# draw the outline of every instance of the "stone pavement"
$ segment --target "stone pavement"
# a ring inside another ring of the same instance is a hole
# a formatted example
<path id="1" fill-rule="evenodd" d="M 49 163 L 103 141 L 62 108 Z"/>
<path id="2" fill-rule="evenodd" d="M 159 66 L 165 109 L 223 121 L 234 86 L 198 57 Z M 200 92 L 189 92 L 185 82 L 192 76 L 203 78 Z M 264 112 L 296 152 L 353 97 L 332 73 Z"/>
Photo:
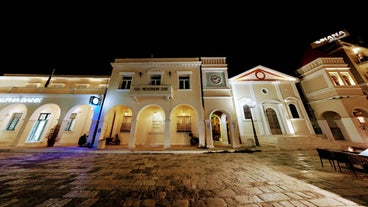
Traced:
<path id="1" fill-rule="evenodd" d="M 263 150 L 250 153 L 244 150 L 235 151 L 223 150 L 182 150 L 162 151 L 138 150 L 134 151 L 110 149 L 102 150 L 70 147 L 72 148 L 15 149 L 0 149 L 0 207 L 13 207 L 33 206 L 38 207 L 51 206 L 74 207 L 79 206 L 92 207 L 97 206 L 166 207 L 187 207 L 191 206 L 200 207 L 230 207 L 249 206 L 253 207 L 326 206 L 368 206 L 368 176 L 361 172 L 357 178 L 346 169 L 341 173 L 330 167 L 327 163 L 322 169 L 316 150 L 272 151 Z"/>

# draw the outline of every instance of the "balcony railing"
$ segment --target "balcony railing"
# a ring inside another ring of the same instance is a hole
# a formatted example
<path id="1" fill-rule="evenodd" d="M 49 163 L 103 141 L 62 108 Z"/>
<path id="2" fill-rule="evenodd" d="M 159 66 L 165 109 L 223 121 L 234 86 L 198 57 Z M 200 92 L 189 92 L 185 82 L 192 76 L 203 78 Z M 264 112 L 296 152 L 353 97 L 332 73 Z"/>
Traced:
<path id="1" fill-rule="evenodd" d="M 130 90 L 130 96 L 136 100 L 143 99 L 162 99 L 169 100 L 171 99 L 173 94 L 173 90 L 172 86 L 152 85 L 143 85 L 141 86 L 132 86 Z"/>

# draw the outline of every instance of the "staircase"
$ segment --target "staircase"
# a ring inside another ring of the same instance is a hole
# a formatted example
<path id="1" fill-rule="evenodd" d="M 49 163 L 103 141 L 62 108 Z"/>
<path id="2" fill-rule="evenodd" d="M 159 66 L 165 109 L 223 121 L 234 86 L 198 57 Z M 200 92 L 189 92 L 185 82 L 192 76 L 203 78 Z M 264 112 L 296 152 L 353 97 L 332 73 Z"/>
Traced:
<path id="1" fill-rule="evenodd" d="M 358 143 L 345 140 L 331 140 L 327 139 L 324 135 L 316 134 L 318 135 L 308 135 L 276 136 L 275 135 L 269 136 L 264 136 L 259 138 L 259 142 L 262 150 L 290 150 L 313 149 L 320 148 L 339 149 L 346 149 L 351 146 L 362 148 L 368 148 L 368 143 Z"/>

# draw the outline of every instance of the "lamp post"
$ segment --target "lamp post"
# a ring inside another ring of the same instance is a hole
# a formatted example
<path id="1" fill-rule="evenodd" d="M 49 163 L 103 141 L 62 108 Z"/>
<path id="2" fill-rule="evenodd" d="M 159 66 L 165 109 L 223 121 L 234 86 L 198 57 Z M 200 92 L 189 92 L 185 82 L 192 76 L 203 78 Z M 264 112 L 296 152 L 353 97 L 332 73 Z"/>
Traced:
<path id="1" fill-rule="evenodd" d="M 260 146 L 257 135 L 254 124 L 253 116 L 251 112 L 250 108 L 254 108 L 257 106 L 255 104 L 251 106 L 249 106 L 249 108 L 248 108 L 251 121 L 253 133 L 255 141 L 256 146 Z"/>
<path id="2" fill-rule="evenodd" d="M 103 107 L 105 100 L 107 92 L 107 88 L 105 88 L 104 93 L 102 98 L 102 102 L 101 99 L 98 103 L 99 107 L 100 107 L 99 109 L 98 116 L 95 127 L 93 134 L 92 139 L 90 146 L 90 148 L 92 148 L 94 144 L 95 138 L 96 137 L 99 125 L 99 123 L 100 121 L 103 108 Z"/>

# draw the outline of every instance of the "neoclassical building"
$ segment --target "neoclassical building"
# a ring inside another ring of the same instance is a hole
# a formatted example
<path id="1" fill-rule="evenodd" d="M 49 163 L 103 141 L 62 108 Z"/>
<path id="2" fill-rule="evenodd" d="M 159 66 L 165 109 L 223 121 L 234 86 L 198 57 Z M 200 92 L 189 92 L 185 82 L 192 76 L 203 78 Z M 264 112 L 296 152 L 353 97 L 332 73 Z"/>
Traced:
<path id="1" fill-rule="evenodd" d="M 6 74 L 0 77 L 0 146 L 44 146 L 56 144 L 61 145 L 75 145 L 79 137 L 84 133 L 90 134 L 91 126 L 95 123 L 98 118 L 96 111 L 99 110 L 100 105 L 92 105 L 90 101 L 91 97 L 102 97 L 108 86 L 110 78 L 107 76 L 80 76 L 54 75 L 51 80 L 49 75 L 34 75 L 12 74 Z"/>
<path id="2" fill-rule="evenodd" d="M 303 140 L 310 142 L 320 142 L 319 137 L 332 141 L 343 140 L 351 142 L 368 144 L 368 126 L 367 79 L 368 49 L 360 46 L 340 41 L 346 34 L 342 31 L 312 43 L 315 52 L 304 65 L 296 70 L 297 78 L 260 65 L 247 70 L 233 77 L 228 77 L 228 68 L 225 57 L 161 58 L 117 58 L 111 63 L 112 71 L 110 76 L 13 74 L 0 75 L 0 146 L 13 146 L 36 147 L 77 145 L 79 137 L 84 134 L 88 135 L 88 146 L 100 149 L 106 148 L 106 138 L 119 136 L 120 140 L 119 148 L 132 149 L 139 147 L 155 147 L 165 149 L 174 146 L 190 146 L 189 132 L 199 138 L 198 147 L 214 148 L 221 146 L 239 147 L 281 143 L 282 145 L 299 144 L 303 147 Z"/>
<path id="3" fill-rule="evenodd" d="M 305 109 L 296 85 L 300 80 L 297 78 L 287 75 L 266 67 L 260 65 L 231 78 L 230 79 L 232 91 L 240 134 L 243 139 L 249 137 L 249 130 L 254 124 L 257 134 L 262 137 L 273 136 L 278 136 L 291 137 L 301 135 L 314 135 L 315 133 Z"/>
<path id="4" fill-rule="evenodd" d="M 150 147 L 169 148 L 174 145 L 190 145 L 189 133 L 192 133 L 199 138 L 199 146 L 210 148 L 225 145 L 237 148 L 243 145 L 258 145 L 266 136 L 278 136 L 311 135 L 315 134 L 303 105 L 296 86 L 298 79 L 263 66 L 258 66 L 232 78 L 228 78 L 226 57 L 202 57 L 200 58 L 152 58 L 118 59 L 111 63 L 113 67 L 111 75 L 98 77 L 80 76 L 14 75 L 6 74 L 1 77 L 0 118 L 1 131 L 0 144 L 18 146 L 48 146 L 53 141 L 52 145 L 75 145 L 82 134 L 87 133 L 89 145 L 98 148 L 105 148 L 105 139 L 117 135 L 121 138 L 121 148 Z M 45 85 L 49 80 L 51 84 Z"/>
<path id="5" fill-rule="evenodd" d="M 319 126 L 328 139 L 333 140 L 347 140 L 360 143 L 367 143 L 368 139 L 368 131 L 366 120 L 368 113 L 368 102 L 364 92 L 353 75 L 349 66 L 344 61 L 343 57 L 331 57 L 327 58 L 317 58 L 296 71 L 303 77 L 300 83 L 306 98 L 308 105 L 313 111 Z"/>
<path id="6" fill-rule="evenodd" d="M 295 71 L 301 80 L 299 83 L 305 97 L 306 107 L 310 111 L 324 135 L 331 140 L 348 140 L 357 143 L 368 143 L 368 124 L 367 126 L 368 108 L 367 96 L 368 92 L 368 49 L 360 45 L 342 41 L 343 38 L 347 38 L 349 35 L 347 31 L 339 31 L 311 43 L 312 49 L 309 51 L 307 59 L 302 67 Z"/>

